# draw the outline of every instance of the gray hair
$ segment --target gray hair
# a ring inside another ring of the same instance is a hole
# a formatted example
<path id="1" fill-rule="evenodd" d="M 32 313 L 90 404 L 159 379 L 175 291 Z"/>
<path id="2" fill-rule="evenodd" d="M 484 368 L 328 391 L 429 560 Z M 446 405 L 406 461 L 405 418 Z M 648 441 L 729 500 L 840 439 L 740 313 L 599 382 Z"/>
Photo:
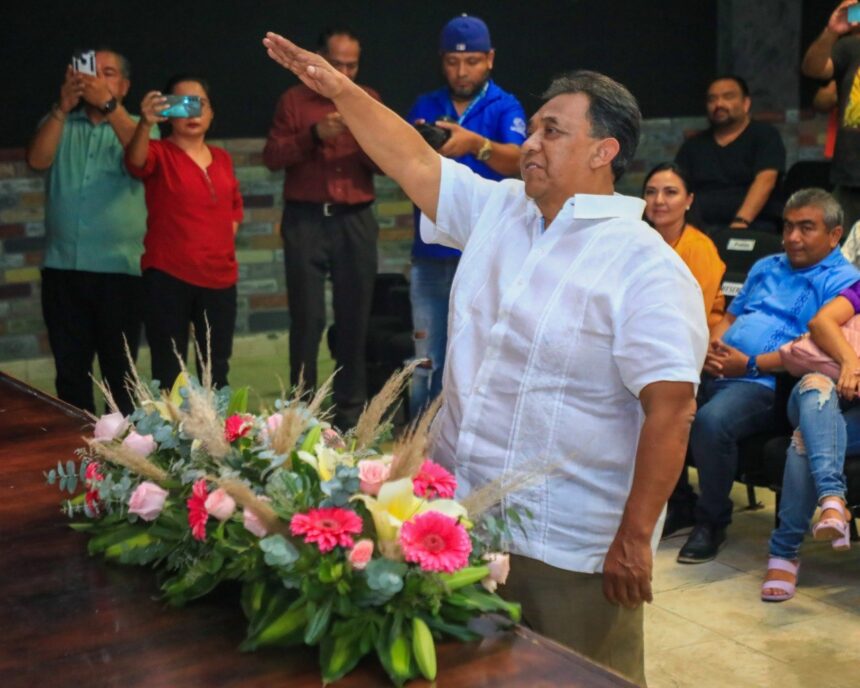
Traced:
<path id="1" fill-rule="evenodd" d="M 816 207 L 822 210 L 825 227 L 830 231 L 838 226 L 842 226 L 844 221 L 844 212 L 836 198 L 830 193 L 820 188 L 804 188 L 793 193 L 785 204 L 784 212 L 805 207 Z"/>
<path id="2" fill-rule="evenodd" d="M 591 123 L 590 137 L 595 138 L 614 138 L 619 142 L 620 150 L 610 164 L 616 182 L 620 179 L 633 158 L 639 141 L 641 120 L 641 113 L 636 99 L 625 86 L 600 73 L 586 70 L 577 70 L 554 79 L 543 95 L 545 102 L 560 95 L 582 93 L 589 97 L 588 117 Z"/>
<path id="3" fill-rule="evenodd" d="M 120 71 L 123 78 L 130 81 L 131 75 L 131 69 L 129 60 L 122 54 L 108 46 L 102 46 L 96 49 L 96 52 L 109 52 L 116 56 L 119 63 Z"/>

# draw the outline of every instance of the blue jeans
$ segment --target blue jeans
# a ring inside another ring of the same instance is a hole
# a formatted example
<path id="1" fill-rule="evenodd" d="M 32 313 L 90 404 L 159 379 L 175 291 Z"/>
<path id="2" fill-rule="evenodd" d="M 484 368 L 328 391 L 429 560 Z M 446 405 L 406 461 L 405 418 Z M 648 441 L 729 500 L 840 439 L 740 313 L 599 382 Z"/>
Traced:
<path id="1" fill-rule="evenodd" d="M 695 512 L 696 522 L 723 529 L 731 523 L 732 505 L 730 494 L 738 469 L 738 441 L 754 434 L 774 430 L 777 426 L 773 407 L 775 390 L 761 384 L 737 380 L 721 380 L 705 377 L 699 391 L 699 408 L 691 430 L 690 447 L 694 463 L 698 470 L 700 493 Z"/>
<path id="2" fill-rule="evenodd" d="M 414 258 L 411 269 L 410 293 L 414 335 L 415 357 L 429 359 L 427 366 L 420 366 L 414 371 L 410 391 L 410 416 L 414 418 L 441 392 L 447 342 L 447 326 L 450 291 L 459 259 L 445 259 L 441 260 Z"/>
<path id="3" fill-rule="evenodd" d="M 794 389 L 788 404 L 789 419 L 798 429 L 802 439 L 798 439 L 797 431 L 787 452 L 779 512 L 779 526 L 773 531 L 769 545 L 770 556 L 792 560 L 798 557 L 800 547 L 816 508 L 821 499 L 828 496 L 845 497 L 846 486 L 843 471 L 845 454 L 860 451 L 860 406 L 856 403 L 840 403 L 833 383 L 822 376 L 807 375 Z M 820 393 L 817 388 L 808 386 L 811 377 L 817 377 L 828 385 Z"/>

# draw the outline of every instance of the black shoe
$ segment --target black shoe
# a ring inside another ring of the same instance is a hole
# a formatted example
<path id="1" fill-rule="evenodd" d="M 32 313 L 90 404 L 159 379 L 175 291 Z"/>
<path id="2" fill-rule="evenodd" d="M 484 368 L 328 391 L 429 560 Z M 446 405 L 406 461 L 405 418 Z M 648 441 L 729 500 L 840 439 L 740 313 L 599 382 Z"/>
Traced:
<path id="1" fill-rule="evenodd" d="M 661 539 L 664 539 L 676 534 L 680 535 L 684 534 L 695 525 L 695 520 L 692 508 L 686 505 L 682 506 L 674 506 L 670 505 L 667 510 L 667 513 L 662 532 Z M 678 531 L 685 531 L 683 533 Z"/>
<path id="2" fill-rule="evenodd" d="M 726 538 L 726 528 L 715 527 L 708 524 L 697 524 L 684 545 L 680 550 L 676 560 L 680 563 L 691 564 L 698 564 L 713 560 L 725 542 Z"/>

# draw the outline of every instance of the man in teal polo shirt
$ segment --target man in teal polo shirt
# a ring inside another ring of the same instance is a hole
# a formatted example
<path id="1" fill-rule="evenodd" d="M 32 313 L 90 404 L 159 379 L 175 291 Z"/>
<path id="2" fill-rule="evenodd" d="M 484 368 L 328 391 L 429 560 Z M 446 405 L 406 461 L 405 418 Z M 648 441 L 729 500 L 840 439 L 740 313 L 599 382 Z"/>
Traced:
<path id="1" fill-rule="evenodd" d="M 128 60 L 112 50 L 96 51 L 96 75 L 90 75 L 67 68 L 58 100 L 40 124 L 27 150 L 27 162 L 35 170 L 46 170 L 46 245 L 42 276 L 42 309 L 56 368 L 56 388 L 59 398 L 83 409 L 95 412 L 91 377 L 94 356 L 98 356 L 101 373 L 121 410 L 129 414 L 133 404 L 122 383 L 129 368 L 124 351 L 123 336 L 136 358 L 140 335 L 140 258 L 146 219 L 143 186 L 128 175 L 123 164 L 123 151 L 137 124 L 121 104 L 130 87 Z"/>

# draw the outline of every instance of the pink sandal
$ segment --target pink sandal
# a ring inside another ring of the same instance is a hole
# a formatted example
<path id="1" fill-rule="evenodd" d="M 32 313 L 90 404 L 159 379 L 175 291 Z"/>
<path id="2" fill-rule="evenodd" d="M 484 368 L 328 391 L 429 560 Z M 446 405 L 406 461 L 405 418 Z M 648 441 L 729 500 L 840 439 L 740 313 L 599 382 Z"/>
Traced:
<path id="1" fill-rule="evenodd" d="M 762 585 L 761 597 L 762 601 L 771 602 L 780 602 L 788 600 L 794 597 L 796 590 L 796 584 L 799 567 L 799 562 L 794 562 L 785 559 L 774 557 L 770 557 L 767 565 L 768 573 L 775 570 L 782 571 L 793 575 L 796 581 L 792 582 L 779 579 L 769 579 L 766 574 L 765 579 Z M 782 592 L 776 593 L 766 593 L 765 590 L 777 590 Z"/>
<path id="2" fill-rule="evenodd" d="M 830 541 L 834 550 L 848 550 L 850 546 L 850 513 L 843 500 L 837 497 L 826 497 L 821 504 L 821 511 L 832 510 L 843 514 L 842 518 L 829 517 L 820 519 L 812 528 L 813 539 L 820 541 Z"/>

